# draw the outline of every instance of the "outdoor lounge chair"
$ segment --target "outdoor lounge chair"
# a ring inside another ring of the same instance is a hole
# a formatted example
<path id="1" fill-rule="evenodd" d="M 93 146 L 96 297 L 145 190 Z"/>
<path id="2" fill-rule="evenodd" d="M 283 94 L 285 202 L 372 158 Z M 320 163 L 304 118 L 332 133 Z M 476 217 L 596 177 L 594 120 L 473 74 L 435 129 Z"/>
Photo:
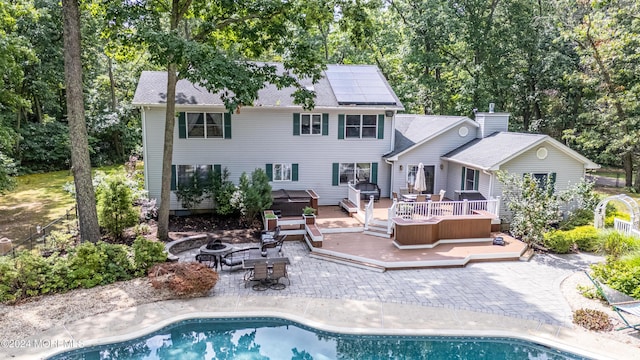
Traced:
<path id="1" fill-rule="evenodd" d="M 260 251 L 260 247 L 250 247 L 233 251 L 223 256 L 220 260 L 221 269 L 223 265 L 232 268 L 242 265 L 243 260 L 251 258 L 256 258 L 261 256 Z"/>
<path id="2" fill-rule="evenodd" d="M 640 301 L 623 293 L 611 288 L 592 277 L 585 271 L 587 276 L 595 286 L 597 290 L 613 308 L 625 324 L 626 325 L 615 330 L 620 330 L 632 328 L 640 331 L 640 324 L 632 324 L 625 318 L 625 314 L 628 314 L 640 317 Z"/>

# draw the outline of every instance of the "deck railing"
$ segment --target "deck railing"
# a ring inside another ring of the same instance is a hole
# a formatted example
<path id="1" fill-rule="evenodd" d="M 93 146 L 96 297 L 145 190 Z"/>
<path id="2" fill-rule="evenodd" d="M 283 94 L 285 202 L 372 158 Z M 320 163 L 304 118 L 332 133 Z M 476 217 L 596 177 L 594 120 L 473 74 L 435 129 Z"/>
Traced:
<path id="1" fill-rule="evenodd" d="M 370 197 L 369 201 L 365 207 L 365 213 L 364 230 L 368 230 L 369 229 L 369 225 L 373 219 L 374 217 L 374 211 L 373 213 L 374 207 L 374 196 L 370 196 Z"/>
<path id="2" fill-rule="evenodd" d="M 348 200 L 355 205 L 358 209 L 359 211 L 360 207 L 360 190 L 356 189 L 353 184 L 349 183 L 348 186 Z"/>
<path id="3" fill-rule="evenodd" d="M 614 218 L 614 229 L 627 235 L 631 235 L 633 236 L 640 237 L 640 230 L 636 229 L 634 229 L 632 224 L 630 221 L 626 221 L 618 218 Z"/>
<path id="4" fill-rule="evenodd" d="M 442 201 L 414 202 L 400 202 L 395 205 L 395 211 L 392 217 L 402 217 L 406 219 L 419 218 L 426 218 L 434 216 L 459 216 L 470 215 L 477 211 L 485 211 L 497 217 L 499 216 L 499 208 L 500 198 L 495 199 L 485 200 Z"/>

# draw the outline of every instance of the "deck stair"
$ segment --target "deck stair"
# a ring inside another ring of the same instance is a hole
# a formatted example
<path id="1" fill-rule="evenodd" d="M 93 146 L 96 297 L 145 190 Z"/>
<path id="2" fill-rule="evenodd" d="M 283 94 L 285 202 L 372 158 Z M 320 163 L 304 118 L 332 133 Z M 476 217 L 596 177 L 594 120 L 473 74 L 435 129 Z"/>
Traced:
<path id="1" fill-rule="evenodd" d="M 376 236 L 388 239 L 391 238 L 391 235 L 387 233 L 387 223 L 384 221 L 376 219 L 373 219 L 366 230 L 363 231 L 363 233 L 369 235 Z"/>
<path id="2" fill-rule="evenodd" d="M 314 252 L 312 251 L 309 256 L 312 258 L 328 261 L 340 264 L 374 271 L 379 272 L 385 272 L 387 268 L 374 264 L 342 257 L 338 257 L 330 254 Z"/>
<path id="3" fill-rule="evenodd" d="M 347 198 L 345 198 L 340 201 L 340 206 L 345 209 L 348 213 L 357 213 L 358 211 L 358 206 L 352 202 Z"/>

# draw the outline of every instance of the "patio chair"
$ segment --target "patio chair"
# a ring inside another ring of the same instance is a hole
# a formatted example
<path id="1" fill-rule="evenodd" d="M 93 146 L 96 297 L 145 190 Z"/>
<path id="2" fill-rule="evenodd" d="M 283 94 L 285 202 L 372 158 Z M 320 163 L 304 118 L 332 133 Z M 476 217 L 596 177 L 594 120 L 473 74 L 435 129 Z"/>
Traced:
<path id="1" fill-rule="evenodd" d="M 416 196 L 416 200 L 414 201 L 419 202 L 426 202 L 426 195 L 423 195 L 421 194 Z"/>
<path id="2" fill-rule="evenodd" d="M 278 253 L 273 255 L 281 255 L 282 251 L 282 246 L 287 236 L 286 234 L 281 236 L 280 235 L 277 239 L 273 239 L 268 241 L 264 241 L 261 246 L 261 256 L 266 257 L 270 251 L 268 250 L 270 249 L 276 249 Z"/>
<path id="3" fill-rule="evenodd" d="M 281 290 L 285 288 L 285 284 L 279 282 L 281 278 L 286 278 L 289 286 L 290 284 L 290 279 L 288 278 L 288 274 L 286 268 L 286 263 L 274 263 L 272 271 L 270 275 L 271 285 L 270 283 L 270 288 L 277 290 Z"/>
<path id="4" fill-rule="evenodd" d="M 440 201 L 444 200 L 445 194 L 446 194 L 446 190 L 442 189 L 439 192 L 439 199 Z"/>
<path id="5" fill-rule="evenodd" d="M 233 251 L 223 256 L 220 260 L 221 270 L 223 265 L 232 268 L 236 267 L 241 266 L 244 259 L 260 257 L 260 247 L 249 247 Z"/>
<path id="6" fill-rule="evenodd" d="M 431 201 L 434 202 L 441 201 L 441 198 L 439 194 L 432 194 L 430 198 Z"/>
<path id="7" fill-rule="evenodd" d="M 218 261 L 218 257 L 217 255 L 209 254 L 197 254 L 195 257 L 196 261 L 197 261 L 205 265 L 210 268 L 216 269 L 217 267 Z"/>
<path id="8" fill-rule="evenodd" d="M 607 302 L 616 312 L 625 324 L 626 325 L 615 330 L 634 329 L 640 331 L 640 324 L 632 324 L 625 318 L 625 314 L 632 315 L 640 317 L 640 300 L 634 298 L 616 290 L 611 288 L 592 277 L 585 271 L 587 276 L 595 286 L 598 292 L 604 297 Z"/>
<path id="9" fill-rule="evenodd" d="M 269 284 L 269 277 L 267 263 L 266 261 L 255 264 L 253 268 L 247 271 L 244 278 L 246 288 L 249 283 L 257 281 L 258 283 L 253 285 L 251 289 L 258 291 L 263 291 L 267 289 Z"/>
<path id="10" fill-rule="evenodd" d="M 266 241 L 272 241 L 280 236 L 281 228 L 280 226 L 276 226 L 273 232 L 267 231 L 262 231 L 261 236 L 261 243 L 265 242 Z"/>
<path id="11" fill-rule="evenodd" d="M 392 192 L 392 200 L 396 200 L 397 201 L 399 200 L 398 195 L 398 193 L 396 192 Z"/>

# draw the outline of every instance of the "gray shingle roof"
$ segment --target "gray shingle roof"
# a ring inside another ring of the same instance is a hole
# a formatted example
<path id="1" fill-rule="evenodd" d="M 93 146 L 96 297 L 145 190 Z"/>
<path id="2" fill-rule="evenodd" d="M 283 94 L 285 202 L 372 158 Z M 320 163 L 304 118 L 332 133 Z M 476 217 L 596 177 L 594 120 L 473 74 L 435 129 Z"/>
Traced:
<path id="1" fill-rule="evenodd" d="M 453 127 L 462 122 L 468 121 L 475 123 L 467 117 L 463 116 L 449 116 L 427 115 L 403 114 L 397 114 L 395 120 L 395 142 L 394 151 L 384 156 L 388 158 L 401 153 L 430 139 Z"/>
<path id="2" fill-rule="evenodd" d="M 140 77 L 133 101 L 133 105 L 153 105 L 166 103 L 166 90 L 167 74 L 163 71 L 144 71 Z M 176 91 L 176 104 L 189 105 L 224 106 L 219 95 L 210 93 L 204 88 L 183 79 L 178 81 Z M 277 89 L 275 85 L 268 84 L 258 93 L 258 97 L 252 106 L 279 107 L 300 107 L 294 103 L 291 95 L 295 89 L 291 88 Z M 341 69 L 348 67 L 361 74 L 365 74 L 379 84 L 384 84 L 397 105 L 381 105 L 377 107 L 394 110 L 402 110 L 403 106 L 380 71 L 376 66 L 364 65 L 327 65 L 328 71 Z M 316 94 L 315 107 L 340 107 L 333 90 L 332 85 L 325 73 L 323 77 L 315 85 L 308 79 L 304 79 L 300 82 L 305 86 L 312 87 Z M 282 69 L 282 64 L 269 64 L 275 65 Z M 361 104 L 370 107 L 376 107 L 370 104 Z M 376 87 L 376 92 L 380 92 L 380 87 Z M 366 87 L 364 87 L 362 91 L 366 91 Z"/>
<path id="3" fill-rule="evenodd" d="M 505 132 L 498 132 L 482 139 L 477 139 L 466 144 L 465 145 L 446 154 L 442 157 L 448 160 L 474 166 L 481 169 L 491 169 L 501 164 L 514 156 L 547 139 L 548 135 Z"/>

